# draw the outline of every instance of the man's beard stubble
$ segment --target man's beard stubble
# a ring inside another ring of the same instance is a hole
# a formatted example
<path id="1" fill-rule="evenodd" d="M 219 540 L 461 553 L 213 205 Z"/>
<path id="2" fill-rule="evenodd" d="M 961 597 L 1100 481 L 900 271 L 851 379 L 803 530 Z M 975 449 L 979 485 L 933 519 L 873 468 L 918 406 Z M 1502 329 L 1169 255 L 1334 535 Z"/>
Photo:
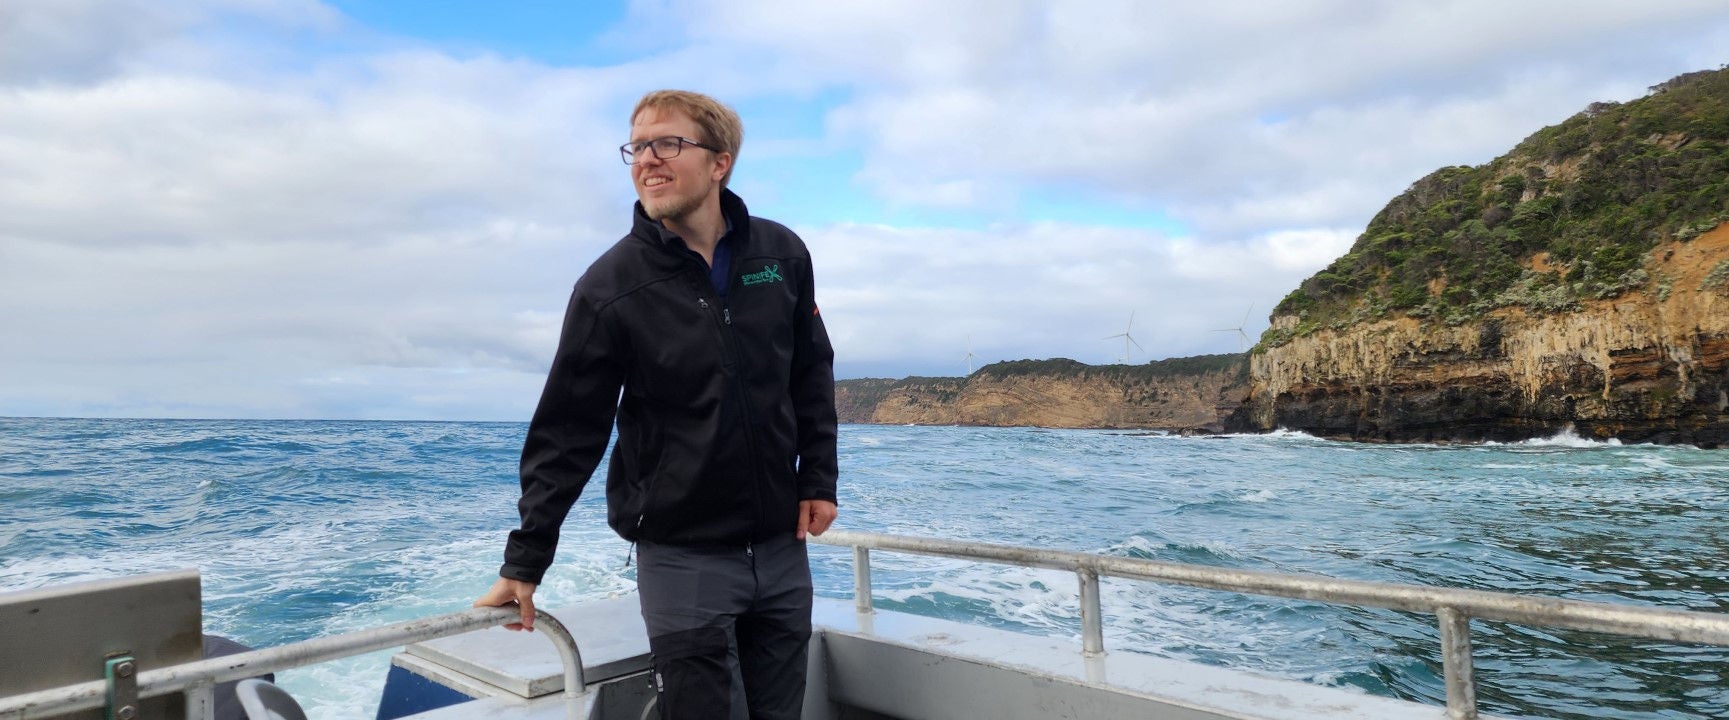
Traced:
<path id="1" fill-rule="evenodd" d="M 645 213 L 653 220 L 664 223 L 670 219 L 676 221 L 682 219 L 701 205 L 703 196 L 687 196 L 676 198 L 668 198 L 652 203 L 644 202 Z"/>

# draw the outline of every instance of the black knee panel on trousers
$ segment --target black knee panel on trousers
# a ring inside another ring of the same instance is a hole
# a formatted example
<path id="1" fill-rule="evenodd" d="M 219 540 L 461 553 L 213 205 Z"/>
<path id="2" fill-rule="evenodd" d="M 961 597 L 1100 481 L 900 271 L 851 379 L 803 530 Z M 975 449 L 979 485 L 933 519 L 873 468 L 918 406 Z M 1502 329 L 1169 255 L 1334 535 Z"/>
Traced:
<path id="1" fill-rule="evenodd" d="M 649 638 L 657 701 L 662 720 L 703 720 L 728 717 L 732 701 L 731 673 L 728 664 L 728 636 L 720 627 L 702 627 Z"/>

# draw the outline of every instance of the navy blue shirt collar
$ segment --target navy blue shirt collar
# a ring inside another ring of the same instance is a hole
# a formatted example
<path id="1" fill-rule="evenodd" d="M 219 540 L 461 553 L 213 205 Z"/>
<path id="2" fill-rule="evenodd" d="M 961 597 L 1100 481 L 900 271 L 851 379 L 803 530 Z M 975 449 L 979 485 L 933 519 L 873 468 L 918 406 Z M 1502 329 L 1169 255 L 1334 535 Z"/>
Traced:
<path id="1" fill-rule="evenodd" d="M 726 226 L 713 251 L 712 260 L 708 267 L 711 285 L 724 305 L 727 298 L 731 261 L 735 242 L 735 227 L 731 217 L 724 217 Z M 662 240 L 669 243 L 675 241 L 688 252 L 700 259 L 700 254 L 691 249 L 684 239 L 666 227 L 662 222 L 657 220 L 652 222 L 659 231 Z"/>
<path id="2" fill-rule="evenodd" d="M 727 300 L 730 271 L 734 242 L 734 229 L 731 219 L 727 218 L 727 227 L 717 242 L 713 252 L 712 262 L 709 269 L 710 279 L 724 307 Z"/>

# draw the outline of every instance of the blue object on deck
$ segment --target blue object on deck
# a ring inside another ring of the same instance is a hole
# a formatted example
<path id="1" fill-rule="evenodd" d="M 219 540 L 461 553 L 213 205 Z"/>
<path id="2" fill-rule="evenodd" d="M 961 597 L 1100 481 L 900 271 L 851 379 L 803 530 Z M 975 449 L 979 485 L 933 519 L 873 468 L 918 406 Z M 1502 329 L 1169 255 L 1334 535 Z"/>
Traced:
<path id="1" fill-rule="evenodd" d="M 476 699 L 401 668 L 393 665 L 389 670 L 384 688 L 382 692 L 376 720 L 391 720 Z"/>

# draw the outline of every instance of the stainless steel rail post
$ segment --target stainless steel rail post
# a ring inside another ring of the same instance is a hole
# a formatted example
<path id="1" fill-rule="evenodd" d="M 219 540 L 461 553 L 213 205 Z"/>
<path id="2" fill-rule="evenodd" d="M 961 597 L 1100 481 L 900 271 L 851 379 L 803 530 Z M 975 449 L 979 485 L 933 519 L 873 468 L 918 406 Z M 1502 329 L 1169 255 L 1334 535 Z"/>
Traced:
<path id="1" fill-rule="evenodd" d="M 185 691 L 186 713 L 187 720 L 215 720 L 214 695 L 215 682 L 208 680 L 201 680 L 189 685 Z"/>
<path id="2" fill-rule="evenodd" d="M 1083 657 L 1098 657 L 1104 655 L 1102 632 L 1102 613 L 1100 597 L 1100 582 L 1098 572 L 1089 568 L 1082 568 L 1075 571 L 1079 581 L 1079 593 L 1081 614 Z"/>
<path id="3" fill-rule="evenodd" d="M 1439 627 L 1443 661 L 1443 667 L 1449 720 L 1476 720 L 1478 716 L 1476 706 L 1469 616 L 1450 606 L 1443 606 L 1436 609 Z"/>
<path id="4" fill-rule="evenodd" d="M 869 614 L 874 613 L 873 600 L 871 588 L 871 572 L 869 554 L 869 549 L 861 546 L 853 546 L 854 564 L 854 586 L 855 604 L 857 612 L 861 614 Z"/>

